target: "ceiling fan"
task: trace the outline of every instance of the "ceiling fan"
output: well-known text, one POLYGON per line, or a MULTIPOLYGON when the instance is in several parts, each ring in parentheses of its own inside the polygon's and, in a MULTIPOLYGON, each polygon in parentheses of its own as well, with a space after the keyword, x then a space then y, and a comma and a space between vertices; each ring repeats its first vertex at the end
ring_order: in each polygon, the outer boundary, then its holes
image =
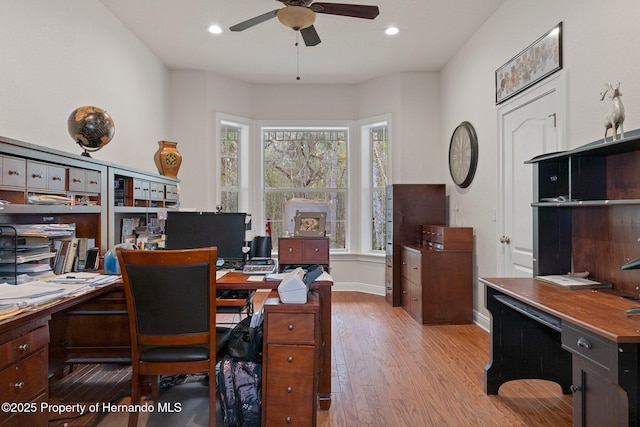
POLYGON ((313 0, 277 0, 286 5, 284 8, 277 9, 255 17, 230 27, 230 31, 242 31, 261 23, 276 17, 284 25, 296 31, 300 31, 306 46, 314 46, 320 43, 321 41, 313 25, 315 21, 316 13, 320 13, 350 17, 369 19, 373 19, 379 15, 379 8, 374 6, 351 4, 317 2, 313 3, 313 0))

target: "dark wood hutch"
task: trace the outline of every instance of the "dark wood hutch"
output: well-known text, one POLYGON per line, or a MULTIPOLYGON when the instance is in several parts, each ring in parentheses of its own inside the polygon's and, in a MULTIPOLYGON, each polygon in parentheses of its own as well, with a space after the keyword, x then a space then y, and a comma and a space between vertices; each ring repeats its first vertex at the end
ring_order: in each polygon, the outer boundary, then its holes
POLYGON ((640 256, 640 130, 628 132, 624 139, 613 141, 600 140, 568 151, 542 155, 527 162, 533 165, 534 199, 532 204, 534 223, 534 275, 559 275, 571 272, 589 272, 589 277, 611 287, 602 289, 568 289, 531 278, 484 278, 480 281, 487 286, 486 306, 491 314, 491 358, 485 369, 485 392, 496 395, 501 384, 518 378, 540 378, 558 382, 565 393, 573 393, 573 425, 640 426, 640 318, 627 316, 626 310, 640 305, 640 270, 622 270, 622 266, 640 256))

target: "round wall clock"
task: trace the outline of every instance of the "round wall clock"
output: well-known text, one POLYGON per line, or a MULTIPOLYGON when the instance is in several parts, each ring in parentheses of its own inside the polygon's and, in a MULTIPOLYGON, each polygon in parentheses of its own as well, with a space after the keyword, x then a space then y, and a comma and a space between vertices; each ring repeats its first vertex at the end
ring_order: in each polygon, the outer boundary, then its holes
POLYGON ((478 151, 477 138, 474 127, 469 122, 464 121, 453 132, 450 143, 449 152, 449 168, 451 176, 455 184, 461 188, 465 188, 470 185, 474 177, 477 165, 478 155, 478 151))

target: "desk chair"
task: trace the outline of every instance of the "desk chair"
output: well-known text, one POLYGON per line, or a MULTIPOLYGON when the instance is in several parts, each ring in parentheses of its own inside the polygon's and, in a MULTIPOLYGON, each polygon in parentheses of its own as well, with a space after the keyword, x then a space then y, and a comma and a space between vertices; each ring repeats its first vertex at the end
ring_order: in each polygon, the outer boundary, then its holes
MULTIPOLYGON (((136 250, 117 248, 117 255, 121 268, 129 317, 132 357, 131 404, 139 404, 141 400, 141 380, 143 376, 152 376, 152 398, 157 399, 159 375, 197 374, 205 373, 214 378, 216 361, 225 352, 229 328, 216 328, 216 266, 217 248, 153 251, 136 250), (213 348, 217 352, 211 355, 213 348)), ((209 381, 209 426, 216 426, 216 381, 209 381)), ((129 427, 136 426, 138 417, 137 412, 130 412, 129 417, 129 427)))

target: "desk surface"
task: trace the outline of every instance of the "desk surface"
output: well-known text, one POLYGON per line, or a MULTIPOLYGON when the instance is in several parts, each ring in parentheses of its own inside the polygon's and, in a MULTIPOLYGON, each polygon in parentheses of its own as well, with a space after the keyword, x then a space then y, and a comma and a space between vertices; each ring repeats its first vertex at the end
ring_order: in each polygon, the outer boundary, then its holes
MULTIPOLYGON (((254 289, 277 289, 280 282, 276 281, 268 281, 264 280, 260 281, 250 281, 249 279, 250 275, 246 275, 240 272, 234 271, 230 271, 219 279, 216 280, 216 285, 218 289, 232 289, 236 288, 240 285, 245 289, 249 288, 254 289)), ((324 286, 328 285, 330 286, 334 283, 331 281, 317 280, 311 284, 312 289, 315 286, 324 286)))
POLYGON ((482 283, 507 295, 573 324, 595 333, 609 340, 619 343, 640 343, 640 317, 628 317, 625 311, 630 308, 640 307, 640 301, 635 301, 620 297, 609 290, 585 289, 567 289, 532 278, 480 278, 482 283))
POLYGON ((74 306, 116 289, 122 288, 122 284, 119 282, 93 289, 83 294, 64 298, 44 305, 38 308, 32 308, 16 315, 0 321, 0 332, 9 328, 13 328, 20 324, 57 313, 74 306))

